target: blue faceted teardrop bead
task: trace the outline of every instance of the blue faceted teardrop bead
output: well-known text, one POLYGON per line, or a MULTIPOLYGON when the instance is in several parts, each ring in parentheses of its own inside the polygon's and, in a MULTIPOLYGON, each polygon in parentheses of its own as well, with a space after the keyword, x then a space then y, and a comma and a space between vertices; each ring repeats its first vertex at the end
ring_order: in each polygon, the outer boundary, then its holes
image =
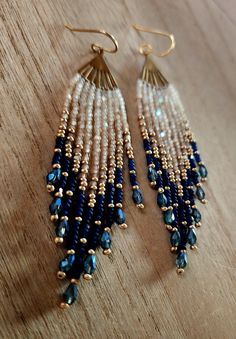
POLYGON ((155 169, 151 167, 149 167, 148 170, 148 178, 150 182, 153 182, 157 180, 158 175, 155 169))
POLYGON ((61 220, 56 228, 56 233, 57 237, 61 237, 62 238, 66 236, 69 230, 69 225, 68 220, 64 220, 66 219, 62 220, 61 220))
POLYGON ((101 238, 100 243, 101 243, 101 247, 105 250, 105 249, 109 249, 111 246, 111 237, 109 232, 105 231, 104 231, 101 238))
POLYGON ((177 230, 173 232, 172 231, 170 238, 171 245, 174 247, 178 247, 180 243, 181 239, 181 238, 180 234, 178 230, 177 230))
POLYGON ((177 268, 185 268, 187 266, 188 260, 188 256, 186 251, 180 251, 177 256, 176 260, 176 264, 177 268))
POLYGON ((61 168, 55 168, 53 169, 47 174, 46 179, 47 184, 55 185, 59 180, 60 182, 61 176, 61 168))
POLYGON ((75 256, 74 254, 70 254, 59 262, 59 270, 63 272, 67 272, 71 269, 73 265, 75 260, 75 256))
POLYGON ((72 283, 70 284, 69 285, 65 291, 63 295, 63 299, 66 304, 70 305, 74 303, 78 296, 78 288, 76 284, 72 283))
POLYGON ((205 166, 206 165, 201 164, 200 166, 199 164, 199 171, 200 175, 202 178, 206 178, 208 176, 208 172, 205 166))
POLYGON ((166 197, 164 193, 158 193, 157 196, 157 203, 159 207, 163 207, 167 206, 167 202, 168 202, 166 197))
POLYGON ((140 189, 134 189, 133 192, 132 197, 135 204, 139 204, 143 203, 143 197, 140 189))
POLYGON ((84 262, 84 269, 86 273, 91 275, 92 274, 93 274, 96 269, 96 256, 93 254, 89 255, 88 255, 84 262))
POLYGON ((50 213, 53 215, 58 215, 61 209, 62 205, 62 199, 57 197, 52 201, 52 202, 49 207, 50 213))
POLYGON ((163 213, 164 217, 164 220, 165 224, 171 225, 172 223, 175 219, 175 217, 172 209, 169 209, 163 213))
POLYGON ((116 211, 116 216, 115 220, 116 218, 116 223, 119 224, 119 225, 124 223, 126 219, 126 217, 124 211, 120 208, 119 207, 116 211))
POLYGON ((196 208, 193 208, 192 211, 192 215, 194 219, 195 222, 198 223, 201 221, 201 215, 200 211, 196 208))
POLYGON ((187 239, 188 243, 192 246, 196 244, 197 240, 197 238, 195 230, 192 228, 190 228, 188 234, 187 239))
POLYGON ((198 186, 196 190, 196 195, 199 200, 203 200, 205 197, 205 193, 201 186, 198 186))

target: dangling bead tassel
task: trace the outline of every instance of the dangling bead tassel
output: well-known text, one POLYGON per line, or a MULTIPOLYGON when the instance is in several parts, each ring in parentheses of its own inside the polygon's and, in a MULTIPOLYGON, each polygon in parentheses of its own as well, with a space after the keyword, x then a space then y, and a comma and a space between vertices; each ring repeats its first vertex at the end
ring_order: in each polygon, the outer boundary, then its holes
POLYGON ((197 237, 194 226, 199 227, 201 224, 201 215, 195 203, 195 198, 198 198, 202 203, 206 203, 204 191, 201 182, 205 181, 208 175, 207 170, 201 159, 196 142, 193 137, 178 94, 175 88, 167 82, 151 61, 149 58, 144 67, 142 79, 139 79, 137 83, 137 95, 138 117, 148 168, 148 173, 147 175, 152 187, 158 191, 157 196, 157 203, 163 213, 163 218, 167 228, 170 232, 171 251, 177 254, 176 260, 177 272, 182 273, 188 264, 187 245, 192 249, 196 248, 197 237), (150 72, 145 72, 148 67, 150 72))
POLYGON ((91 280, 97 267, 96 254, 97 249, 101 247, 104 254, 109 255, 111 251, 111 227, 117 223, 122 227, 126 228, 123 200, 123 181, 124 163, 123 159, 125 150, 128 157, 131 183, 133 187, 133 192, 139 191, 132 195, 136 205, 142 204, 142 195, 136 177, 134 158, 124 101, 120 91, 104 60, 102 53, 98 53, 90 63, 81 68, 78 74, 72 79, 67 94, 56 141, 55 152, 52 163, 53 167, 51 171, 47 176, 47 190, 55 196, 50 206, 51 219, 56 225, 56 234, 55 243, 64 245, 67 250, 66 255, 60 260, 57 275, 59 279, 70 278, 70 283, 64 293, 60 308, 67 308, 74 303, 78 296, 78 286, 81 276, 86 280, 91 280))

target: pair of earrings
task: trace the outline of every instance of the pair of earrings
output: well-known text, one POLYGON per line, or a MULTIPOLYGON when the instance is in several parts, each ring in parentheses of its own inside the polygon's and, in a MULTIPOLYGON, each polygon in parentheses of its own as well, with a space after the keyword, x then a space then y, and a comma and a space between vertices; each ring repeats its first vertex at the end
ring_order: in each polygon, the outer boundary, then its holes
MULTIPOLYGON (((143 197, 137 178, 135 161, 124 98, 104 58, 104 52, 115 53, 118 49, 118 44, 115 38, 104 30, 78 29, 66 26, 70 31, 97 33, 103 34, 111 39, 114 45, 114 49, 103 48, 97 44, 90 45, 95 57, 79 70, 70 83, 60 121, 52 162, 52 169, 47 176, 47 190, 54 196, 49 208, 52 220, 56 226, 55 244, 64 244, 67 250, 67 256, 60 261, 57 275, 59 279, 70 278, 70 283, 63 296, 62 308, 68 308, 77 298, 79 280, 82 274, 85 280, 91 280, 96 268, 96 250, 101 246, 105 255, 111 254, 111 228, 117 224, 123 229, 127 228, 125 213, 123 209, 123 175, 124 165, 127 160, 133 201, 138 208, 144 208, 143 197)), ((202 182, 207 179, 207 170, 202 161, 177 91, 165 78, 149 57, 153 52, 151 44, 142 44, 138 50, 146 57, 141 77, 137 82, 137 104, 138 118, 147 164, 147 176, 152 188, 157 190, 157 204, 161 209, 166 227, 170 234, 171 251, 177 254, 176 260, 177 272, 182 274, 188 262, 187 245, 192 249, 196 248, 197 239, 195 229, 201 225, 201 215, 195 203, 197 197, 202 203, 206 203, 202 182)), ((166 56, 175 46, 174 35, 156 30, 151 30, 139 25, 133 27, 140 31, 154 33, 170 38, 171 46, 158 56, 166 56)))

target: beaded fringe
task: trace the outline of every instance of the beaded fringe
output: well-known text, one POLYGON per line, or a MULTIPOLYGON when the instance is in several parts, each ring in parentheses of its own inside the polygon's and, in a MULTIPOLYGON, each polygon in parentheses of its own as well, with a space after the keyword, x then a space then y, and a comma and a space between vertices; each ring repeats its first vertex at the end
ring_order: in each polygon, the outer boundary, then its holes
POLYGON ((157 73, 154 69, 154 77, 144 69, 143 73, 145 76, 137 81, 137 98, 139 126, 141 131, 148 169, 148 178, 152 187, 158 191, 157 196, 157 204, 161 208, 165 225, 170 234, 171 252, 177 253, 176 262, 177 272, 181 274, 188 263, 187 244, 192 249, 196 248, 197 238, 195 228, 201 226, 201 214, 195 202, 196 198, 202 203, 206 203, 205 193, 202 187, 202 182, 206 181, 207 175, 207 170, 201 159, 196 142, 190 129, 188 120, 185 115, 183 106, 179 97, 177 90, 164 79, 161 86, 157 84, 156 78, 157 73), (147 75, 154 80, 152 84, 144 79, 147 75))
POLYGON ((116 224, 123 228, 127 228, 125 221, 126 217, 123 208, 123 185, 124 155, 128 158, 129 177, 132 188, 132 199, 138 207, 143 208, 143 199, 137 179, 134 157, 124 100, 119 88, 105 89, 96 86, 94 82, 77 73, 71 82, 67 93, 56 141, 51 171, 47 174, 47 189, 54 197, 49 209, 51 214, 51 219, 55 224, 56 244, 64 244, 68 254, 59 263, 59 269, 57 275, 59 279, 69 278, 71 281, 63 296, 61 307, 65 308, 70 306, 76 299, 78 294, 77 283, 81 276, 90 281, 96 269, 96 250, 101 246, 105 255, 109 255, 111 251, 111 228, 116 224))

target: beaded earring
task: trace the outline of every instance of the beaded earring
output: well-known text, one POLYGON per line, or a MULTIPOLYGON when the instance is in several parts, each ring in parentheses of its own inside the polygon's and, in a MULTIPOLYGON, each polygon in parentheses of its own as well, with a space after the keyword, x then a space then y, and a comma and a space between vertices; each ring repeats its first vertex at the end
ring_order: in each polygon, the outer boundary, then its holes
POLYGON ((63 308, 69 307, 77 298, 78 293, 77 284, 81 276, 86 280, 91 280, 96 267, 96 249, 101 246, 105 255, 109 255, 111 251, 111 229, 114 224, 118 224, 123 229, 127 228, 125 221, 126 217, 123 208, 123 173, 124 165, 123 160, 125 152, 128 159, 129 176, 132 189, 132 198, 137 207, 143 208, 143 198, 137 180, 134 156, 124 99, 121 92, 104 59, 103 52, 114 53, 118 51, 118 44, 114 37, 104 30, 84 29, 78 29, 65 26, 71 31, 97 33, 103 34, 111 39, 115 47, 111 49, 104 48, 95 43, 90 46, 96 56, 79 70, 70 83, 65 102, 56 139, 56 144, 52 161, 52 169, 47 176, 47 189, 54 197, 49 209, 51 214, 51 219, 56 225, 56 244, 64 244, 67 250, 67 256, 59 262, 59 270, 57 274, 59 279, 69 278, 71 282, 63 295, 63 302, 59 305, 63 308))
MULTIPOLYGON (((192 249, 196 248, 197 238, 195 228, 201 226, 201 214, 195 202, 196 198, 202 203, 206 204, 205 193, 202 187, 202 182, 206 181, 207 177, 207 170, 201 159, 197 146, 197 144, 191 131, 178 93, 174 86, 169 83, 153 63, 149 56, 153 52, 152 45, 144 43, 140 46, 139 50, 141 54, 145 56, 145 61, 141 77, 137 82, 137 95, 138 117, 146 158, 148 169, 148 178, 152 187, 158 191, 157 196, 157 204, 161 208, 165 225, 170 234, 171 252, 177 254, 176 261, 177 273, 183 273, 188 262, 187 245, 192 249)), ((175 46, 174 36, 171 34, 149 29, 139 25, 134 25, 135 30, 158 34, 169 38, 171 42, 170 48, 162 53, 156 55, 162 57, 168 55, 175 46)))

